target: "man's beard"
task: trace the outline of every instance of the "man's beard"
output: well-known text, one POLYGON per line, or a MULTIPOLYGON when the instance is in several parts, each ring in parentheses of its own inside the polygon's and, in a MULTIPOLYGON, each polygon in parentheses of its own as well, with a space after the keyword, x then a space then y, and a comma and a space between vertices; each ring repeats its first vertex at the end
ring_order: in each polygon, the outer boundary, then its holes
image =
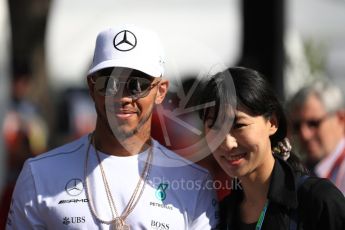
MULTIPOLYGON (((151 104, 151 107, 144 116, 140 120, 138 124, 134 129, 127 131, 122 129, 118 127, 118 123, 114 117, 115 121, 111 119, 112 120, 107 119, 108 125, 108 127, 115 138, 119 139, 120 141, 132 137, 137 134, 146 123, 151 117, 153 112, 153 107, 151 104)), ((150 134, 151 133, 147 134, 150 135, 150 134)))
POLYGON ((152 107, 148 112, 139 122, 136 128, 133 129, 129 131, 121 130, 117 128, 116 131, 116 135, 118 135, 118 138, 123 139, 121 140, 126 139, 131 137, 138 133, 140 129, 144 126, 151 116, 152 114, 152 107))

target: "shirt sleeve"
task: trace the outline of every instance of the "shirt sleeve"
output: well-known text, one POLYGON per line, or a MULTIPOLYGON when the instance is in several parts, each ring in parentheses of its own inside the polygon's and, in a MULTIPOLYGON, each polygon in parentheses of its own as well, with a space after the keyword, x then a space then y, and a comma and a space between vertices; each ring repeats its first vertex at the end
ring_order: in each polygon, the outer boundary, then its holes
POLYGON ((201 185, 200 188, 197 201, 196 203, 196 207, 194 211, 194 218, 191 225, 190 229, 196 230, 199 229, 215 229, 218 224, 218 201, 216 197, 216 192, 214 188, 212 178, 208 175, 201 185))
POLYGON ((22 230, 34 229, 36 230, 41 229, 45 229, 43 221, 40 214, 38 210, 38 196, 35 185, 29 161, 27 160, 24 165, 22 170, 17 180, 15 188, 12 197, 11 204, 9 212, 7 221, 6 230, 22 230))

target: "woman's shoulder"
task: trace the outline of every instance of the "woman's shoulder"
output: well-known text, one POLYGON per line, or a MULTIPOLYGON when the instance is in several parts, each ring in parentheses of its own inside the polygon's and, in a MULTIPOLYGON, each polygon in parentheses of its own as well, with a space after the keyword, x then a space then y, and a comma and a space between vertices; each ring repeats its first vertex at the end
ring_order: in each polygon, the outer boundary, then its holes
POLYGON ((345 229, 345 199, 342 193, 336 187, 332 182, 327 179, 325 179, 314 177, 308 177, 300 187, 298 191, 299 208, 302 218, 307 226, 313 226, 318 229, 345 229))
POLYGON ((343 195, 339 189, 329 180, 327 179, 310 176, 304 182, 301 186, 299 190, 300 195, 304 194, 306 196, 305 199, 311 199, 315 201, 317 201, 316 200, 325 202, 329 200, 338 200, 345 205, 345 199, 343 195))

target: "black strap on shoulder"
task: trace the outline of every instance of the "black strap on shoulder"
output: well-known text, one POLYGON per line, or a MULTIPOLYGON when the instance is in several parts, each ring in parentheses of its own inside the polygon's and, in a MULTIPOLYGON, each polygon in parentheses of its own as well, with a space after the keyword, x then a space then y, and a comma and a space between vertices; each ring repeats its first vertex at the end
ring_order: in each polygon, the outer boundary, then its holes
MULTIPOLYGON (((297 230, 298 220, 298 212, 297 208, 292 210, 291 209, 290 218, 290 230, 297 230)), ((301 186, 306 180, 308 177, 309 179, 309 175, 303 175, 299 177, 297 183, 297 190, 298 192, 301 186)))

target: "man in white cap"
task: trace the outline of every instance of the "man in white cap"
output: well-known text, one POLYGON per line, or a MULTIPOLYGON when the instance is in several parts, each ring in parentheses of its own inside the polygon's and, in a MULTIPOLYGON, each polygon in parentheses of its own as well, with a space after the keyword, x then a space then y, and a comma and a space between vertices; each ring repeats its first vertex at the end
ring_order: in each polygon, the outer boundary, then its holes
POLYGON ((211 229, 217 225, 217 205, 209 174, 206 170, 184 159, 167 149, 151 138, 151 119, 153 106, 162 102, 168 90, 168 81, 163 79, 164 61, 160 42, 156 34, 150 31, 127 25, 103 31, 98 35, 92 64, 87 77, 90 94, 95 103, 97 114, 96 128, 94 132, 78 140, 26 161, 16 185, 8 218, 7 229, 211 229))

